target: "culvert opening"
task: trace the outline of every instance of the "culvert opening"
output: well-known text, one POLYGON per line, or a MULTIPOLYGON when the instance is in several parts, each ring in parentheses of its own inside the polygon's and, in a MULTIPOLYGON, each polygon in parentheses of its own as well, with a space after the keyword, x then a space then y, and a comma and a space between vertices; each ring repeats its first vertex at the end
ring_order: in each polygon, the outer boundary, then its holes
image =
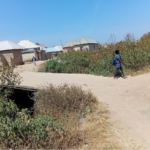
POLYGON ((34 93, 38 91, 38 89, 29 88, 21 87, 14 87, 0 86, 4 88, 2 89, 12 89, 13 91, 13 92, 8 98, 8 100, 14 100, 14 101, 16 104, 20 112, 23 109, 27 108, 32 111, 32 115, 33 113, 34 109, 33 111, 34 101, 34 93))

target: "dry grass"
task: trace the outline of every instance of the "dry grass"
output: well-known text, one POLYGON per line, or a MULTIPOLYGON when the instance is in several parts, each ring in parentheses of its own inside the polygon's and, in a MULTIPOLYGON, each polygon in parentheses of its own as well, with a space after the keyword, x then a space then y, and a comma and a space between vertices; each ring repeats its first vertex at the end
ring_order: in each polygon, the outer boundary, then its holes
POLYGON ((86 117, 85 122, 81 127, 81 131, 85 134, 84 141, 85 139, 85 143, 89 143, 89 146, 84 145, 83 148, 90 149, 112 149, 121 149, 121 147, 116 140, 112 132, 112 130, 108 121, 109 119, 109 115, 107 110, 104 104, 100 103, 98 109, 90 115, 86 117))
POLYGON ((145 73, 149 73, 150 71, 150 67, 148 66, 143 67, 141 70, 136 71, 128 70, 125 71, 125 74, 127 74, 131 76, 135 76, 145 74, 145 73))
MULTIPOLYGON (((64 85, 58 86, 49 85, 49 86, 42 89, 40 93, 36 93, 35 97, 37 101, 35 107, 36 114, 47 115, 54 117, 59 124, 58 118, 62 120, 61 124, 62 128, 62 131, 51 131, 50 128, 46 128, 48 135, 45 140, 35 141, 31 140, 30 137, 23 141, 25 142, 21 144, 16 149, 102 149, 106 150, 111 149, 120 150, 121 146, 117 142, 112 132, 111 127, 109 124, 109 113, 104 104, 98 102, 96 97, 89 91, 85 91, 80 87, 73 85, 69 86, 65 84, 64 85), (87 142, 89 144, 87 147, 87 142)), ((9 148, 2 145, 0 145, 2 149, 9 148)))
POLYGON ((38 72, 43 72, 45 70, 43 69, 46 64, 46 62, 44 62, 38 66, 38 72))
POLYGON ((45 148, 50 149, 84 149, 120 149, 120 148, 114 139, 107 121, 109 117, 108 112, 104 104, 98 102, 96 97, 89 91, 83 91, 81 87, 78 87, 74 85, 69 86, 65 84, 64 85, 58 86, 49 85, 49 86, 42 89, 40 93, 36 93, 35 97, 37 101, 36 100, 35 110, 36 114, 46 115, 50 115, 56 120, 60 119, 63 120, 63 131, 59 132, 50 132, 49 137, 44 141, 45 145, 42 146, 43 142, 38 144, 45 148), (89 146, 86 146, 86 143, 89 143, 89 146))
POLYGON ((70 85, 64 84, 59 86, 55 86, 51 84, 49 86, 42 89, 41 90, 40 92, 35 95, 36 100, 37 100, 35 104, 35 112, 36 114, 45 115, 49 115, 53 117, 53 118, 60 119, 63 117, 67 117, 68 114, 75 114, 79 116, 83 116, 87 114, 87 112, 91 112, 90 113, 95 109, 96 109, 96 104, 98 103, 97 98, 90 92, 92 91, 85 91, 81 89, 83 88, 74 85, 68 86, 70 85))
MULTIPOLYGON (((113 149, 117 150, 121 150, 121 146, 117 143, 112 133, 110 125, 108 124, 109 114, 105 106, 101 103, 99 103, 97 109, 92 113, 88 115, 84 118, 84 121, 79 121, 74 115, 72 119, 70 114, 70 117, 66 120, 64 120, 65 124, 64 125, 64 130, 62 131, 48 131, 48 135, 46 139, 41 141, 34 141, 29 138, 25 140, 23 144, 21 144, 16 148, 19 149, 85 149, 89 150, 90 149, 94 149, 113 150, 113 149), (86 143, 90 143, 88 147, 86 143), (75 125, 72 127, 73 123, 75 125), (73 119, 76 118, 76 120, 73 119)), ((2 145, 0 145, 1 149, 7 149, 9 148, 2 145)))

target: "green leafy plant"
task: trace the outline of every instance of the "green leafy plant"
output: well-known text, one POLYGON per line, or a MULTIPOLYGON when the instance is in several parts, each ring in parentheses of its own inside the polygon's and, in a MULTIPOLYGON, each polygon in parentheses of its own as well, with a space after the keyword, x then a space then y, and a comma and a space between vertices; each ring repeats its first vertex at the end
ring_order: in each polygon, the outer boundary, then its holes
POLYGON ((115 68, 112 64, 113 59, 115 54, 115 50, 118 49, 120 50, 122 60, 127 65, 123 66, 123 67, 126 74, 128 74, 128 72, 130 72, 134 73, 150 65, 150 43, 149 34, 145 36, 138 41, 136 41, 134 35, 129 33, 125 36, 125 40, 120 42, 116 43, 113 35, 110 37, 109 44, 106 45, 108 46, 101 46, 100 50, 95 54, 91 52, 81 51, 73 51, 65 53, 61 53, 58 57, 57 60, 49 60, 45 65, 45 72, 62 73, 81 73, 98 75, 107 76, 113 76, 114 74, 115 68))
POLYGON ((0 98, 6 101, 8 101, 8 97, 13 93, 13 87, 17 86, 18 84, 19 86, 22 81, 22 77, 20 77, 18 73, 14 72, 14 68, 9 66, 1 66, 0 73, 0 85, 5 85, 11 87, 7 89, 6 89, 2 87, 0 87, 0 98))
POLYGON ((47 115, 43 116, 38 115, 34 118, 33 119, 30 115, 30 111, 26 109, 23 109, 22 112, 18 113, 18 109, 15 103, 13 102, 6 102, 2 100, 0 100, 0 136, 1 140, 7 147, 12 146, 10 147, 15 147, 19 145, 20 144, 24 144, 22 143, 26 141, 25 140, 29 139, 32 141, 38 141, 43 140, 47 137, 51 130, 52 131, 62 131, 61 122, 60 120, 58 125, 51 117, 47 115))

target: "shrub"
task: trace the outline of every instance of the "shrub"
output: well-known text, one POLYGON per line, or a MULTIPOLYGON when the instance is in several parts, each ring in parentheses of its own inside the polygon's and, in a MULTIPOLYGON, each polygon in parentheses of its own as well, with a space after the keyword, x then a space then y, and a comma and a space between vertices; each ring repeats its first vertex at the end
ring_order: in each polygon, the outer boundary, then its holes
MULTIPOLYGON (((1 85, 5 85, 13 87, 18 85, 22 82, 22 78, 18 75, 20 74, 14 72, 14 68, 13 67, 5 66, 1 66, 0 69, 1 67, 0 72, 1 70, 0 75, 0 83, 1 85)), ((6 101, 7 101, 9 96, 13 93, 13 89, 12 88, 6 89, 0 87, 0 98, 6 101)))
POLYGON ((17 113, 18 111, 18 109, 15 103, 13 102, 6 102, 2 100, 0 100, 0 136, 1 142, 3 142, 6 147, 17 147, 21 144, 22 145, 28 144, 30 143, 26 143, 26 140, 30 139, 31 142, 36 142, 44 140, 48 135, 49 132, 54 131, 62 131, 61 124, 62 126, 62 122, 60 121, 59 120, 59 124, 56 125, 55 121, 49 116, 48 115, 42 116, 38 115, 34 118, 36 119, 31 118, 30 113, 27 109, 23 109, 21 113, 17 113))
POLYGON ((45 68, 45 72, 49 72, 66 73, 88 73, 88 69, 87 69, 92 61, 93 58, 89 52, 82 52, 76 51, 78 52, 62 53, 60 54, 58 58, 58 60, 61 60, 59 61, 55 60, 51 60, 46 63, 45 68))
MULTIPOLYGON (((44 66, 51 69, 47 70, 49 69, 44 70, 47 72, 66 73, 82 73, 107 76, 111 76, 115 73, 115 68, 112 64, 113 58, 115 54, 116 53, 114 53, 116 49, 120 49, 121 57, 126 66, 123 66, 125 72, 136 72, 143 69, 145 67, 149 65, 150 65, 150 41, 148 37, 143 36, 142 40, 136 41, 134 35, 132 34, 128 34, 125 36, 125 40, 117 43, 114 42, 112 38, 112 42, 105 47, 102 46, 100 50, 95 54, 90 53, 92 52, 78 51, 74 51, 66 53, 61 53, 57 59, 57 61, 51 60, 44 66), (50 64, 52 65, 47 65, 50 64)), ((149 34, 147 34, 148 36, 149 38, 149 34)))
POLYGON ((51 116, 47 115, 43 115, 37 114, 34 119, 30 116, 31 112, 27 109, 22 109, 22 112, 18 113, 18 109, 16 105, 13 100, 9 100, 9 96, 13 93, 13 90, 11 90, 14 86, 19 85, 21 80, 20 76, 16 73, 13 72, 13 68, 9 67, 2 67, 1 77, 0 79, 1 83, 9 86, 10 85, 11 87, 10 90, 1 88, 0 93, 0 143, 0 147, 5 149, 12 148, 20 148, 18 149, 27 148, 34 149, 38 148, 55 149, 61 149, 76 148, 83 145, 83 139, 78 131, 79 130, 74 130, 73 134, 64 124, 64 122, 65 121, 57 119, 56 122, 51 116))
POLYGON ((96 110, 97 98, 89 91, 85 91, 80 87, 73 85, 70 86, 65 84, 64 85, 56 86, 55 86, 51 84, 48 87, 41 89, 41 91, 37 93, 36 93, 35 97, 36 101, 34 108, 35 110, 35 114, 45 115, 49 115, 56 119, 60 119, 63 116, 72 113, 72 114, 76 114, 76 116, 80 116, 86 114, 88 108, 91 113, 95 108, 96 110))
POLYGON ((62 65, 64 64, 57 62, 59 61, 53 60, 49 61, 48 61, 45 66, 44 69, 45 72, 49 72, 56 73, 56 72, 61 73, 62 71, 62 65))
POLYGON ((20 84, 22 80, 18 73, 16 73, 14 72, 14 68, 9 66, 2 66, 0 72, 1 70, 0 83, 3 84, 11 86, 15 86, 20 84))
POLYGON ((65 133, 67 137, 61 137, 63 145, 67 145, 64 147, 68 148, 73 148, 82 147, 84 143, 84 130, 80 130, 81 125, 84 121, 87 116, 92 114, 93 112, 97 111, 98 106, 98 102, 96 97, 89 91, 84 91, 80 86, 70 85, 71 86, 64 84, 59 86, 55 86, 51 84, 49 86, 45 87, 42 88, 41 91, 35 94, 35 106, 34 104, 35 115, 49 115, 53 117, 56 121, 59 120, 63 120, 63 126, 62 124, 63 133, 65 133), (71 147, 70 146, 71 143, 71 147))

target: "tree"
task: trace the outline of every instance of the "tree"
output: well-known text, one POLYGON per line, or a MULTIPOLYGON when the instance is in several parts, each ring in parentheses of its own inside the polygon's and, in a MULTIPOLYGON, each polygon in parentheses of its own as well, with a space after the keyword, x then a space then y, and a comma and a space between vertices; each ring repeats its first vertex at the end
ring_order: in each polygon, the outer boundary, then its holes
POLYGON ((39 45, 40 45, 38 42, 34 44, 39 45))

